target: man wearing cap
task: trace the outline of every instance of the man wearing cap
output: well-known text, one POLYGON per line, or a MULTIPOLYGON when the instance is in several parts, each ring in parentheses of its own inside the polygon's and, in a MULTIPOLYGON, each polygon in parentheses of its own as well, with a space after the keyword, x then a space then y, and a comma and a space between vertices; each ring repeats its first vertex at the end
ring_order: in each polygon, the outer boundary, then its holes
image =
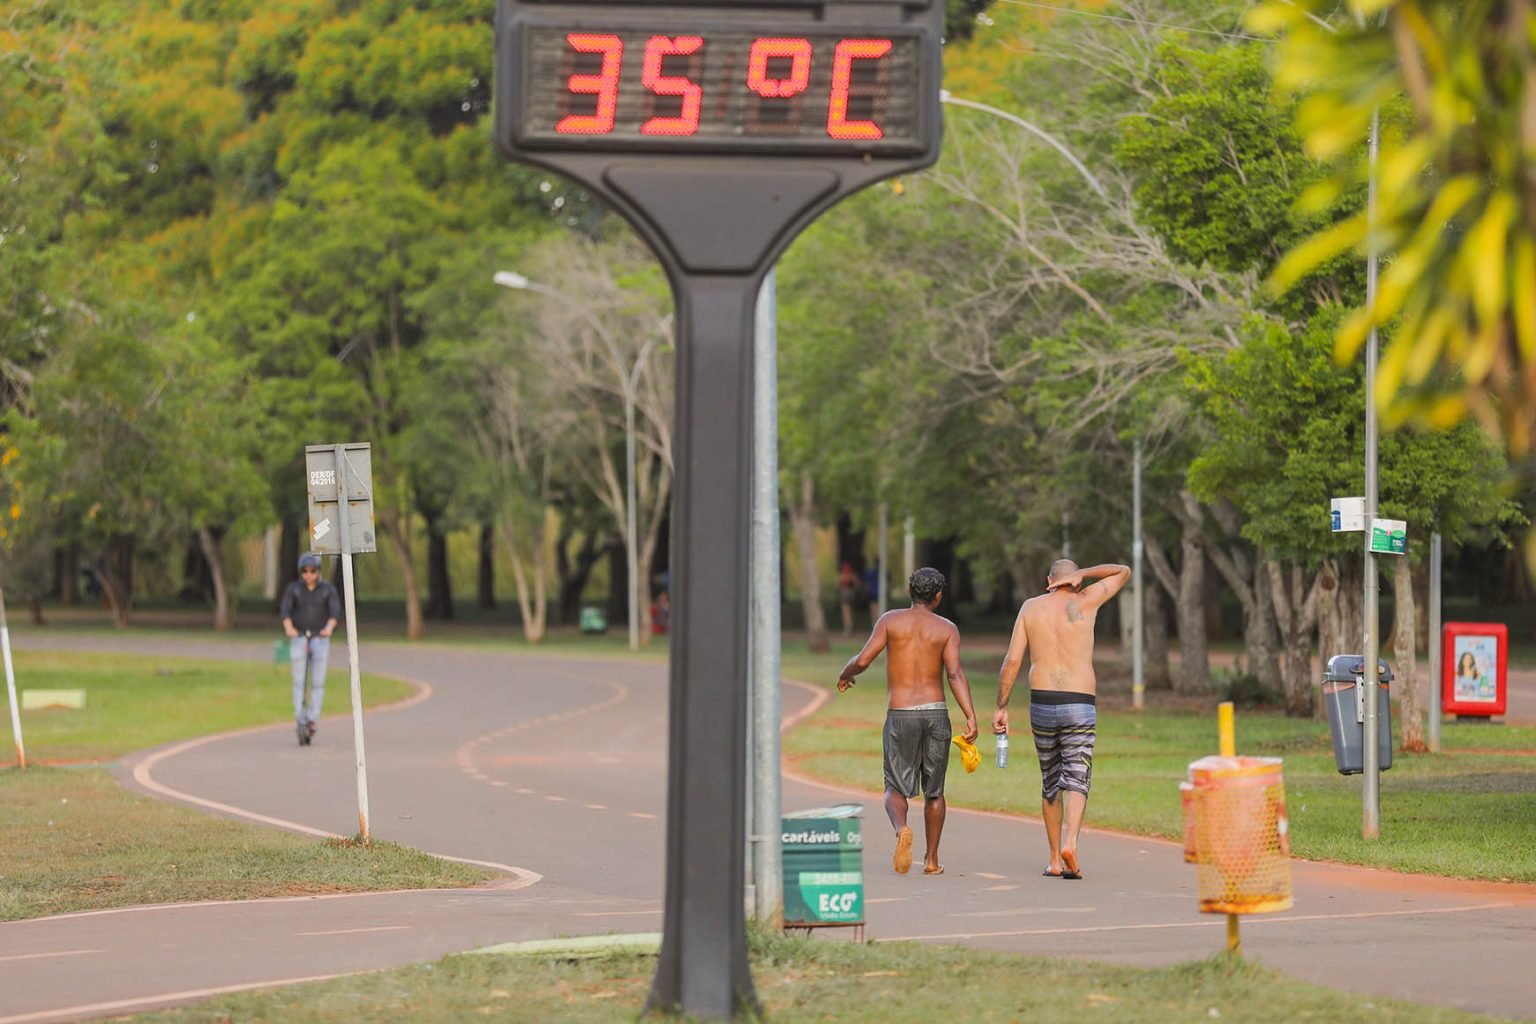
POLYGON ((280 615, 284 630, 289 639, 293 690, 293 706, 300 745, 309 745, 316 730, 322 704, 329 649, 329 639, 337 624, 340 611, 340 599, 334 587, 320 577, 321 558, 316 553, 304 553, 298 560, 299 578, 288 585, 281 600, 280 615), (309 678, 310 690, 307 708, 304 697, 306 674, 309 678))

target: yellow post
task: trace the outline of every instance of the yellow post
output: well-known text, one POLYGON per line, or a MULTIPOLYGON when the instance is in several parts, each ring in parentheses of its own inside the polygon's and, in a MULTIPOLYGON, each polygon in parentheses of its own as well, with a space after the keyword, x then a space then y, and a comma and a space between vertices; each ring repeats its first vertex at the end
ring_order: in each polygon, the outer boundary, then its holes
MULTIPOLYGON (((1222 702, 1218 706, 1219 754, 1225 757, 1236 757, 1235 737, 1234 706, 1232 702, 1222 702)), ((1234 955, 1241 956, 1241 946, 1239 916, 1235 914, 1227 914, 1227 950, 1234 955)))

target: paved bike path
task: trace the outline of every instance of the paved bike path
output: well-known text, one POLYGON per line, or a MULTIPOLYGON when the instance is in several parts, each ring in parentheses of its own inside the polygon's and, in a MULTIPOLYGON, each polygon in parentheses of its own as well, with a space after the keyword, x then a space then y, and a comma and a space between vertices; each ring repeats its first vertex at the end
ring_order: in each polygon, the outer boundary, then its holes
MULTIPOLYGON (((663 665, 379 644, 364 648, 363 667, 426 684, 424 698, 366 717, 371 834, 444 855, 508 866, 506 881, 485 889, 321 897, 113 911, 0 924, 0 1024, 82 1019, 195 999, 213 992, 409 963, 492 943, 562 935, 659 931, 664 857, 666 673, 663 665)), ((944 835, 944 876, 894 875, 878 794, 837 789, 788 776, 783 790, 787 811, 850 798, 865 804, 867 933, 875 940, 907 938, 1148 966, 1208 956, 1224 946, 1224 919, 1196 913, 1194 874, 1173 843, 1097 832, 1084 836, 1084 882, 1039 878, 1044 843, 1038 821, 954 809, 944 835)), ((1296 909, 1243 922, 1247 955, 1308 980, 1359 992, 1536 1019, 1526 968, 1536 917, 1536 887, 1461 882, 1296 862, 1296 909)), ((328 718, 311 748, 298 748, 289 727, 273 727, 177 744, 127 760, 117 770, 129 785, 212 809, 324 833, 354 833, 357 808, 350 719, 328 718)), ((178 643, 178 655, 267 658, 266 644, 178 643)), ((163 640, 73 637, 72 646, 164 655, 163 640)), ((816 699, 803 687, 785 688, 787 716, 816 699)), ((330 686, 346 686, 345 663, 333 666, 330 686)), ((284 705, 287 685, 274 675, 274 703, 284 705)))

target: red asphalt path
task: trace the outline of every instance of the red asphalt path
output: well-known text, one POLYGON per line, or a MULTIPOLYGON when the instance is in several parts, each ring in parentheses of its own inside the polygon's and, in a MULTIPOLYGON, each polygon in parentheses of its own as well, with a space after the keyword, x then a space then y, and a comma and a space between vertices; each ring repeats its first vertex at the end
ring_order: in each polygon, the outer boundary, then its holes
MULTIPOLYGON (((421 684, 417 699, 366 716, 372 834, 438 854, 502 867, 506 880, 480 889, 333 896, 124 909, 0 924, 0 1024, 82 1020, 195 1001, 211 994, 399 965, 503 941, 660 930, 664 840, 667 679, 663 665, 379 644, 364 646, 363 667, 421 684)), ((1101 832, 1084 835, 1082 883, 1040 878, 1044 841, 1036 820, 952 809, 942 848, 947 874, 897 876, 888 869, 890 837, 876 793, 842 790, 787 775, 782 798, 787 811, 852 799, 865 805, 867 936, 878 941, 910 939, 1149 966, 1207 957, 1224 947, 1225 919, 1197 913, 1194 872, 1173 843, 1101 832)), ((1536 984, 1526 975, 1536 943, 1536 886, 1465 882, 1297 861, 1295 910, 1243 919, 1244 952, 1264 964, 1333 988, 1536 1020, 1536 984)), ((127 786, 209 811, 316 834, 355 832, 356 798, 350 719, 326 718, 312 748, 298 748, 287 725, 208 737, 136 755, 115 768, 127 786)), ((162 640, 141 637, 73 638, 69 646, 146 654, 266 659, 268 645, 162 640)), ((786 718, 822 699, 816 690, 790 685, 784 695, 786 718)), ((287 705, 286 670, 274 668, 273 702, 287 705)), ((344 657, 334 661, 328 686, 346 687, 344 657)), ((1020 785, 1038 785, 1033 771, 1019 771, 1020 785)), ((18 647, 44 642, 23 634, 18 647)))

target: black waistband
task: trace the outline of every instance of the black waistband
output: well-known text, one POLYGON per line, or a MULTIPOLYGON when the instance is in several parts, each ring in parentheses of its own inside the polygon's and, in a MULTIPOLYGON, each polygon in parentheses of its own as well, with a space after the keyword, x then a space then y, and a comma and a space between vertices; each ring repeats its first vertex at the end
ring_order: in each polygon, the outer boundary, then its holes
POLYGON ((1096 705, 1096 698, 1094 694, 1069 691, 1031 689, 1030 694, 1031 703, 1048 705, 1085 704, 1096 705))

